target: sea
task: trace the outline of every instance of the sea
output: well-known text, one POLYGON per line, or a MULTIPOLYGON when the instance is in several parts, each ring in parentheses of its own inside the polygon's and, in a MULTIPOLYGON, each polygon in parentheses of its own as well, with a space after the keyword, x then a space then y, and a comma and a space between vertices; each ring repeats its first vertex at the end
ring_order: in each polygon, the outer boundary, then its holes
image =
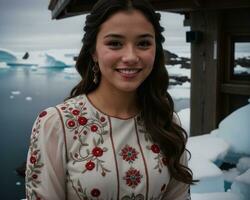
MULTIPOLYGON (((44 109, 61 103, 69 94, 70 90, 79 82, 80 77, 74 68, 74 58, 77 54, 77 50, 55 50, 17 53, 4 49, 0 49, 0 109, 1 113, 0 124, 0 130, 1 136, 0 145, 1 171, 0 169, 1 177, 0 185, 1 191, 1 199, 8 199, 13 200, 25 198, 25 191, 24 178, 19 176, 16 171, 26 160, 29 144, 32 126, 38 114, 44 109)), ((189 97, 185 98, 180 98, 176 99, 178 110, 189 106, 189 97)))

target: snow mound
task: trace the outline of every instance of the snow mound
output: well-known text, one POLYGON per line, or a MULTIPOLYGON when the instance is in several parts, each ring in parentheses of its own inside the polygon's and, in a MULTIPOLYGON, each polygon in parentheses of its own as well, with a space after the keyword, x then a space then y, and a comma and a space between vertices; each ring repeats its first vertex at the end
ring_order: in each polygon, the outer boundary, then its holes
POLYGON ((242 173, 246 172, 249 168, 250 170, 250 157, 244 157, 240 158, 237 164, 237 170, 241 172, 242 173))
POLYGON ((187 148, 191 153, 191 155, 206 158, 212 162, 219 161, 223 160, 229 150, 230 147, 229 144, 222 139, 215 136, 215 135, 210 134, 206 134, 204 135, 189 137, 187 144, 187 148))
POLYGON ((240 195, 242 200, 249 200, 250 194, 250 170, 249 168, 246 172, 235 178, 235 180, 232 185, 231 189, 233 190, 231 191, 237 194, 240 195))
POLYGON ((213 163, 210 161, 202 157, 197 157, 193 155, 192 155, 191 159, 188 164, 193 173, 193 175, 194 179, 198 179, 200 181, 196 184, 191 186, 191 192, 194 193, 201 193, 220 192, 224 192, 224 180, 222 171, 213 163))
POLYGON ((230 144, 230 151, 233 152, 237 154, 243 154, 250 155, 250 125, 249 121, 250 117, 250 104, 247 104, 247 105, 240 108, 233 112, 220 122, 218 130, 218 134, 217 136, 223 139, 230 144))

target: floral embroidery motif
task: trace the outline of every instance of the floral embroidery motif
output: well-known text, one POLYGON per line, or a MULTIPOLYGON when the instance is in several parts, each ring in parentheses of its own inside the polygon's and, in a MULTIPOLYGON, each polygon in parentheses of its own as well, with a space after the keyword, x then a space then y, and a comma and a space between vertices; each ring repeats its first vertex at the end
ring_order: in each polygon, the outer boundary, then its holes
POLYGON ((127 196, 122 197, 122 200, 144 200, 145 199, 144 195, 141 194, 135 195, 133 192, 131 196, 125 195, 127 196))
MULTIPOLYGON (((75 162, 80 162, 87 161, 84 167, 85 169, 81 172, 84 173, 88 171, 92 171, 95 167, 97 172, 99 168, 101 171, 101 175, 104 176, 105 176, 107 172, 109 172, 111 171, 106 168, 105 168, 103 164, 105 161, 99 159, 104 155, 102 154, 108 150, 105 146, 104 148, 99 147, 99 146, 101 142, 100 138, 96 143, 95 139, 93 139, 94 147, 91 151, 88 149, 86 149, 86 155, 84 157, 80 147, 79 151, 73 155, 72 153, 70 154, 72 159, 73 159, 73 164, 77 163, 75 162)), ((88 146, 88 144, 82 144, 82 146, 88 146)))
POLYGON ((96 112, 95 117, 95 118, 88 119, 86 116, 87 112, 86 111, 87 109, 84 102, 79 102, 81 103, 71 102, 74 106, 72 106, 68 103, 67 102, 60 107, 61 111, 63 112, 65 117, 67 118, 65 124, 68 129, 72 132, 73 132, 73 139, 76 140, 78 139, 80 143, 83 138, 81 137, 83 137, 89 133, 93 133, 98 135, 103 145, 104 141, 103 136, 107 134, 109 132, 104 129, 107 125, 107 121, 105 117, 104 116, 100 116, 98 112, 96 112))
POLYGON ((31 138, 30 146, 29 150, 30 152, 29 163, 27 164, 26 175, 26 183, 27 191, 26 189, 27 194, 26 194, 28 199, 34 199, 38 200, 41 199, 32 188, 37 188, 40 183, 41 183, 40 178, 41 170, 44 165, 42 161, 41 162, 41 157, 40 150, 38 146, 38 137, 40 132, 41 124, 41 119, 45 116, 47 115, 47 111, 44 111, 40 113, 38 118, 32 131, 31 138))
POLYGON ((150 145, 146 146, 147 149, 152 151, 155 155, 156 153, 156 157, 154 158, 157 162, 157 163, 154 168, 154 169, 158 169, 158 170, 160 174, 162 172, 162 168, 167 165, 168 161, 167 158, 163 156, 160 150, 160 147, 156 144, 151 144, 153 145, 149 146, 150 145))
POLYGON ((123 160, 130 162, 128 163, 133 163, 134 160, 138 158, 137 155, 140 154, 136 151, 137 150, 128 145, 127 145, 120 151, 122 152, 118 155, 122 156, 123 160))
POLYGON ((123 178, 125 181, 126 179, 126 184, 132 188, 134 188, 132 189, 136 188, 137 185, 141 183, 141 179, 143 176, 141 175, 139 170, 135 169, 132 166, 126 173, 126 174, 123 178))
POLYGON ((77 186, 78 187, 75 187, 73 186, 77 193, 80 198, 80 199, 85 200, 102 200, 99 198, 101 194, 101 192, 98 188, 94 188, 90 190, 90 192, 87 192, 87 191, 86 187, 84 190, 83 188, 79 180, 78 179, 77 186), (87 194, 89 193, 89 195, 87 194))
POLYGON ((95 113, 95 117, 91 118, 87 118, 87 108, 84 102, 77 102, 69 100, 69 103, 64 103, 64 105, 60 107, 63 113, 66 118, 65 124, 69 131, 73 133, 73 139, 80 143, 79 148, 76 152, 70 152, 70 156, 72 159, 74 164, 77 162, 85 162, 82 173, 96 169, 96 171, 100 171, 101 175, 105 176, 107 172, 111 171, 103 166, 106 161, 100 160, 104 153, 108 151, 108 148, 100 146, 104 143, 104 135, 108 134, 108 131, 104 129, 106 128, 108 123, 106 117, 102 116, 97 112, 95 113), (92 149, 88 148, 89 144, 85 142, 86 136, 88 134, 93 134, 93 142, 94 146, 92 149))

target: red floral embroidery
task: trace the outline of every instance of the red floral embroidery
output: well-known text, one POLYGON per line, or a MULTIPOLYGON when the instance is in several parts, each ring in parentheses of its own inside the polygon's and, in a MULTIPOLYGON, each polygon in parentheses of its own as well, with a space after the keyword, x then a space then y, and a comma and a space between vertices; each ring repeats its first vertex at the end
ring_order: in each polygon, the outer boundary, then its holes
POLYGON ((140 183, 141 183, 141 178, 143 177, 140 173, 140 171, 135 169, 132 166, 126 173, 126 174, 123 178, 125 181, 126 179, 126 184, 131 187, 134 188, 140 183))
POLYGON ((94 197, 99 197, 101 193, 99 189, 94 188, 91 192, 91 195, 94 197))
POLYGON ((151 150, 155 153, 157 154, 160 153, 160 149, 158 145, 154 144, 151 146, 151 150))
POLYGON ((73 161, 73 165, 77 162, 83 163, 83 172, 81 173, 89 172, 94 169, 99 172, 100 172, 102 176, 105 176, 107 172, 111 172, 105 166, 105 161, 101 159, 103 154, 109 149, 100 145, 104 143, 104 135, 108 134, 108 130, 105 130, 108 124, 106 117, 101 115, 97 112, 95 113, 95 117, 88 118, 88 110, 86 106, 86 102, 82 102, 82 98, 78 98, 72 99, 64 103, 60 108, 64 116, 65 120, 65 124, 68 129, 67 132, 68 134, 72 133, 72 138, 75 142, 79 142, 79 147, 73 152, 69 152, 70 156, 73 161), (94 145, 92 147, 90 144, 86 143, 86 136, 90 133, 94 133, 93 140, 94 145), (87 147, 90 145, 91 148, 87 147), (65 109, 61 108, 65 107, 65 109))
MULTIPOLYGON (((87 161, 86 165, 85 163, 85 168, 82 173, 93 170, 95 167, 98 171, 100 170, 102 176, 105 176, 107 172, 109 172, 111 171, 104 167, 104 161, 100 159, 103 155, 108 149, 105 147, 102 148, 98 146, 101 144, 101 140, 99 139, 97 142, 94 138, 93 142, 95 147, 90 151, 89 149, 86 149, 87 155, 84 156, 80 154, 82 154, 83 153, 79 151, 79 152, 74 154, 70 153, 71 157, 73 160, 73 164, 76 162, 82 162, 87 161)), ((81 144, 84 146, 88 146, 88 144, 83 144, 85 143, 81 144)))
POLYGON ((38 175, 37 174, 33 174, 32 177, 33 179, 37 179, 38 177, 38 175))
POLYGON ((133 163, 137 157, 138 153, 139 154, 135 149, 128 145, 126 145, 121 151, 120 156, 124 157, 123 158, 123 160, 130 162, 128 163, 133 163))
POLYGON ((35 156, 31 155, 33 156, 30 156, 30 163, 35 164, 37 160, 35 156))
POLYGON ((36 121, 33 130, 32 129, 31 139, 29 151, 30 156, 29 158, 29 162, 27 163, 26 174, 26 195, 28 199, 39 199, 40 197, 38 196, 33 188, 36 188, 41 183, 40 178, 41 170, 44 165, 41 160, 40 150, 38 144, 38 137, 40 132, 41 124, 41 120, 40 118, 42 118, 47 115, 47 111, 44 111, 39 114, 39 117, 36 121))
POLYGON ((87 170, 93 170, 95 167, 95 163, 91 161, 87 162, 85 166, 87 170))
POLYGON ((91 131, 94 132, 95 132, 99 129, 98 128, 96 125, 92 125, 91 127, 91 131))
POLYGON ((103 155, 103 151, 100 147, 96 147, 92 150, 92 154, 97 157, 101 157, 103 155))
POLYGON ((46 114, 47 116, 47 111, 44 111, 40 113, 39 116, 41 118, 45 116, 46 114))
MULTIPOLYGON (((67 102, 61 107, 60 108, 64 114, 65 118, 67 119, 66 122, 66 127, 73 132, 73 133, 78 135, 78 140, 81 140, 83 135, 87 135, 88 132, 95 132, 98 136, 99 134, 102 143, 104 142, 103 137, 105 135, 109 132, 103 129, 107 126, 107 121, 105 117, 104 116, 100 116, 98 112, 96 112, 95 118, 88 119, 85 115, 88 113, 86 111, 87 109, 84 102, 75 102, 75 100, 74 100, 67 102)), ((73 139, 77 139, 76 138, 77 137, 71 136, 74 137, 73 139)))
POLYGON ((87 118, 83 117, 80 116, 78 119, 78 123, 83 126, 87 124, 88 120, 87 118))
POLYGON ((79 115, 80 111, 78 110, 73 110, 72 113, 74 115, 79 115))
POLYGON ((61 106, 61 110, 66 110, 67 107, 63 106, 62 108, 61 106))
POLYGON ((75 121, 71 120, 69 120, 65 123, 67 123, 68 127, 70 127, 70 128, 75 126, 76 125, 75 121))
POLYGON ((102 116, 100 119, 101 122, 105 122, 106 118, 105 120, 105 117, 102 116))
POLYGON ((149 146, 146 146, 147 149, 151 151, 155 154, 156 154, 156 157, 154 158, 156 161, 157 162, 154 168, 154 169, 158 169, 159 173, 163 172, 162 171, 162 168, 167 165, 168 161, 166 157, 165 158, 161 152, 159 145, 155 144, 150 145, 152 146, 147 145, 149 146))
POLYGON ((97 199, 101 200, 103 198, 100 198, 101 194, 101 192, 98 188, 94 188, 91 190, 89 192, 87 188, 83 188, 80 181, 78 179, 77 183, 74 183, 73 180, 69 179, 69 180, 72 184, 72 186, 76 192, 77 194, 80 198, 80 199, 85 200, 95 200, 93 199, 99 200, 97 199))

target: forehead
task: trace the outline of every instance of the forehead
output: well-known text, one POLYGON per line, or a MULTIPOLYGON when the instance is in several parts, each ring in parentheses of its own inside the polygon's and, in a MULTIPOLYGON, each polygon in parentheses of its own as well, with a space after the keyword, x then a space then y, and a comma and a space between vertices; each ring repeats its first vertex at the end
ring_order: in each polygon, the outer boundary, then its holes
POLYGON ((145 17, 141 11, 136 10, 133 10, 129 11, 120 11, 114 14, 103 23, 100 28, 99 34, 101 35, 116 32, 114 33, 127 34, 141 34, 150 33, 154 36, 154 28, 150 21, 145 17))

